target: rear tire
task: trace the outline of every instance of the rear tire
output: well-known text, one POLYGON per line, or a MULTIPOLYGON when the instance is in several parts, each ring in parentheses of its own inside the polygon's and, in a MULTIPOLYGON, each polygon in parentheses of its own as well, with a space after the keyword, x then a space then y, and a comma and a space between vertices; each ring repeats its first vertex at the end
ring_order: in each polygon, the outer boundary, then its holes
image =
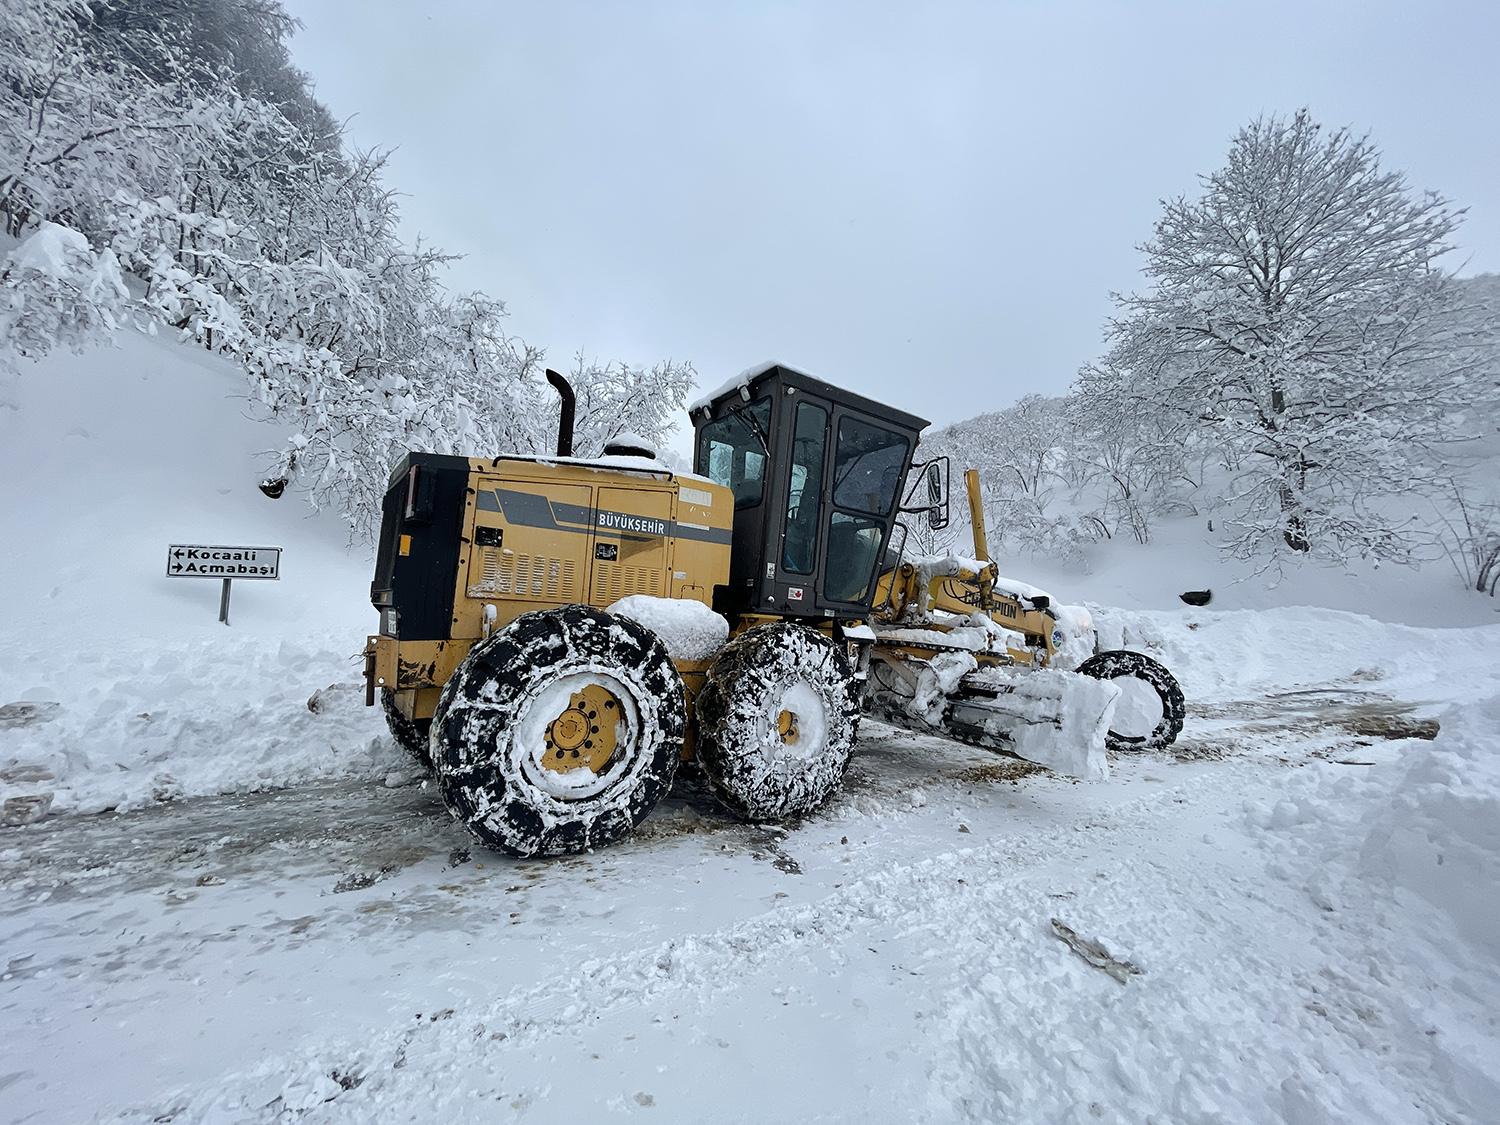
POLYGON ((579 604, 525 614, 473 648, 444 687, 434 718, 432 743, 440 790, 447 806, 484 845, 520 857, 581 853, 610 843, 629 833, 668 792, 683 748, 686 692, 662 640, 639 624, 579 604))
POLYGON ((1126 650, 1113 650, 1097 654, 1085 661, 1077 669, 1078 673, 1103 680, 1110 680, 1128 676, 1141 680, 1154 690, 1161 702, 1162 717, 1153 730, 1146 736, 1134 736, 1108 731, 1106 738, 1107 749, 1119 752, 1164 748, 1174 742, 1182 729, 1185 717, 1185 698, 1178 682, 1162 664, 1143 654, 1126 650))
POLYGON ((811 811, 823 803, 841 782, 854 748, 858 697, 852 669, 842 648, 814 629, 787 622, 753 628, 728 642, 708 670, 696 703, 696 751, 712 792, 729 811, 748 821, 772 821, 811 811))
POLYGON ((396 705, 394 692, 387 688, 381 688, 381 704, 391 735, 395 742, 407 752, 416 763, 429 772, 433 769, 429 743, 431 719, 412 719, 403 714, 396 705))

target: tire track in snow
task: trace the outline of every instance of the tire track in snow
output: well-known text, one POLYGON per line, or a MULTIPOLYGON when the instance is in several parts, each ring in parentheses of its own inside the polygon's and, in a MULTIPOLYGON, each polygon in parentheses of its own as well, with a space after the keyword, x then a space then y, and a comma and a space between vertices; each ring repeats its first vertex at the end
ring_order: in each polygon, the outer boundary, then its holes
MULTIPOLYGON (((317 1043, 228 1079, 213 1090, 165 1100, 154 1109, 122 1116, 121 1120, 209 1121, 356 1120, 395 1100, 437 1117, 460 1112, 477 1084, 499 1089, 514 1081, 506 1073, 506 1061, 545 1040, 570 1035, 589 1022, 626 1008, 659 1009, 672 1003, 706 1006, 769 965, 835 952, 858 933, 873 928, 902 939, 926 933, 950 948, 960 943, 976 951, 991 944, 996 910, 1020 898, 1045 911, 1045 892, 1020 888, 1040 868, 1073 865, 1107 833, 1139 833, 1160 822, 1176 801, 1194 800, 1265 770, 1253 761, 1200 774, 1176 786, 1127 801, 1083 821, 1022 839, 1010 838, 872 872, 817 902, 783 906, 722 930, 685 936, 581 965, 578 972, 518 991, 479 1012, 454 1013, 383 1033, 365 1046, 344 1042, 317 1043)), ((1035 934, 1010 932, 1010 939, 1027 945, 1044 940, 1035 934)), ((1067 952, 1048 935, 1042 948, 1058 958, 1067 952)))
MULTIPOLYGON (((409 1109, 424 1119, 495 1120, 506 1112, 489 1094, 523 1092, 509 1108, 523 1114, 556 1068, 531 1064, 537 1052, 576 1050, 589 1027, 632 1010, 722 1012, 766 973, 829 975, 872 941, 902 942, 922 962, 934 1015, 924 1046, 929 1102, 900 1107, 907 1120, 1143 1120, 1155 1110, 1182 1121, 1480 1121, 1462 1087, 1484 1088, 1421 1022, 1420 1003, 1438 987, 1421 967, 1422 935, 1382 947, 1390 906, 1353 885, 1337 912, 1318 907, 1306 881, 1347 853, 1358 826, 1333 824, 1307 855, 1286 857, 1259 838, 1245 828, 1245 799, 1276 796, 1296 776, 1316 772, 1328 735, 1288 734, 1279 759, 1313 767, 1291 771, 1258 756, 1228 759, 1164 788, 1027 837, 1001 840, 875 871, 815 902, 779 907, 747 921, 602 958, 489 1004, 386 1031, 363 1044, 328 1039, 121 1120, 354 1122, 409 1109), (1044 927, 1051 912, 1147 969, 1125 989, 1077 962, 1044 927)), ((1451 1002, 1446 1026, 1480 1025, 1474 1003, 1451 1002)), ((1474 995, 1500 1000, 1491 972, 1474 995)))

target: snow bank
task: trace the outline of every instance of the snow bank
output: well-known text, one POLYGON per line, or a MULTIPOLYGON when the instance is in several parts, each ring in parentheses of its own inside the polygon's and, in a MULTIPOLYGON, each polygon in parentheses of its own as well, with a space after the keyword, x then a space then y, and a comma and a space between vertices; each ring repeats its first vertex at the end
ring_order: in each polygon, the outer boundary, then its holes
MULTIPOLYGON (((1245 823, 1272 851, 1271 875, 1298 882, 1321 910, 1337 913, 1352 899, 1373 894, 1386 899, 1415 926, 1417 918, 1444 919, 1454 932, 1492 964, 1500 967, 1500 758, 1500 695, 1479 703, 1456 706, 1442 713, 1442 729, 1434 742, 1411 739, 1400 743, 1396 760, 1383 760, 1379 748, 1362 751, 1373 760, 1361 769, 1358 761, 1312 762, 1282 779, 1279 796, 1246 804, 1245 823)), ((1445 941, 1440 932, 1426 940, 1445 941)))
POLYGON ((1385 622, 1356 613, 1310 607, 1222 611, 1193 610, 1133 611, 1088 604, 1102 649, 1131 649, 1149 654, 1167 666, 1180 681, 1189 703, 1244 699, 1310 685, 1345 684, 1436 705, 1500 695, 1500 624, 1458 629, 1421 628, 1385 622))
POLYGON ((1464 938, 1500 957, 1500 806, 1500 700, 1498 696, 1478 705, 1454 710, 1444 716, 1441 733, 1433 744, 1418 744, 1403 759, 1404 772, 1394 790, 1389 806, 1376 818, 1363 853, 1363 871, 1369 876, 1383 879, 1416 894, 1446 913, 1464 938))
MULTIPOLYGON (((56 704, 24 722, 0 722, 0 781, 6 793, 54 791, 53 812, 89 812, 181 797, 292 786, 324 778, 406 776, 410 764, 390 740, 379 708, 364 708, 359 653, 376 620, 367 598, 372 561, 363 544, 350 550, 347 528, 335 513, 311 515, 299 499, 268 500, 255 486, 264 475, 262 452, 281 443, 286 430, 251 418, 243 373, 197 349, 127 331, 107 351, 57 352, 0 380, 0 476, 10 483, 0 544, 0 706, 25 701, 56 704), (220 582, 166 578, 166 549, 173 541, 283 546, 281 580, 233 583, 230 628, 217 623, 220 582)), ((59 234, 62 251, 77 244, 59 234)))
POLYGON ((221 629, 223 636, 170 643, 159 640, 74 638, 65 646, 11 643, 0 648, 0 705, 24 700, 49 704, 33 720, 0 726, 0 799, 52 791, 54 812, 94 813, 186 797, 281 788, 334 777, 384 778, 396 771, 403 779, 412 773, 411 763, 389 738, 380 708, 366 708, 357 651, 363 639, 334 634, 283 640, 243 636, 221 629))
POLYGON ((695 662, 710 659, 727 640, 729 629, 728 622, 701 602, 688 599, 671 599, 632 594, 608 606, 607 612, 631 619, 651 630, 662 639, 674 661, 695 662))

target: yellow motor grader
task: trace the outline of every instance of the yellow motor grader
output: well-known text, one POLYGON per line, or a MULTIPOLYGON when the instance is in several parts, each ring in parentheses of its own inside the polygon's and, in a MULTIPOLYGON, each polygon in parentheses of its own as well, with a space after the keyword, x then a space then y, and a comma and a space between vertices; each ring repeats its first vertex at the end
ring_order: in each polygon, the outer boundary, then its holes
POLYGON ((485 845, 519 856, 567 854, 598 848, 627 834, 668 793, 680 762, 693 758, 722 805, 747 820, 777 820, 814 810, 838 787, 852 754, 859 714, 968 741, 1083 776, 1104 776, 1105 747, 1164 747, 1182 728, 1183 695, 1168 671, 1139 652, 1096 652, 1088 619, 1029 587, 1000 579, 987 555, 975 473, 967 473, 975 558, 909 556, 905 515, 946 527, 950 504, 948 459, 912 463, 925 420, 858 396, 782 364, 751 369, 689 410, 695 433, 694 473, 671 472, 639 441, 617 440, 595 459, 572 458, 573 394, 563 377, 547 372, 563 399, 556 457, 471 458, 411 452, 396 466, 385 499, 372 596, 381 626, 366 648, 367 703, 383 705, 394 737, 435 774, 447 808, 485 845), (1123 686, 1134 688, 1134 725, 1114 721, 1123 686))

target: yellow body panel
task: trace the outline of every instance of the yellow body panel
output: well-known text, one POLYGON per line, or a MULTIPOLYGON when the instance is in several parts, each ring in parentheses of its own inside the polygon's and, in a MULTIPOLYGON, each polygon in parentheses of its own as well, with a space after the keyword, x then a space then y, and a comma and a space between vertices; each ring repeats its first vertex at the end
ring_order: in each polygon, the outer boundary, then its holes
MULTIPOLYGON (((711 606, 713 587, 728 582, 734 503, 730 489, 696 478, 682 479, 672 473, 622 470, 568 461, 470 458, 450 640, 406 641, 374 636, 375 685, 396 691, 398 709, 416 719, 431 718, 442 686, 475 642, 528 611, 581 602, 603 609, 630 594, 693 599, 711 606)), ((679 666, 691 697, 701 685, 706 662, 679 666)))

